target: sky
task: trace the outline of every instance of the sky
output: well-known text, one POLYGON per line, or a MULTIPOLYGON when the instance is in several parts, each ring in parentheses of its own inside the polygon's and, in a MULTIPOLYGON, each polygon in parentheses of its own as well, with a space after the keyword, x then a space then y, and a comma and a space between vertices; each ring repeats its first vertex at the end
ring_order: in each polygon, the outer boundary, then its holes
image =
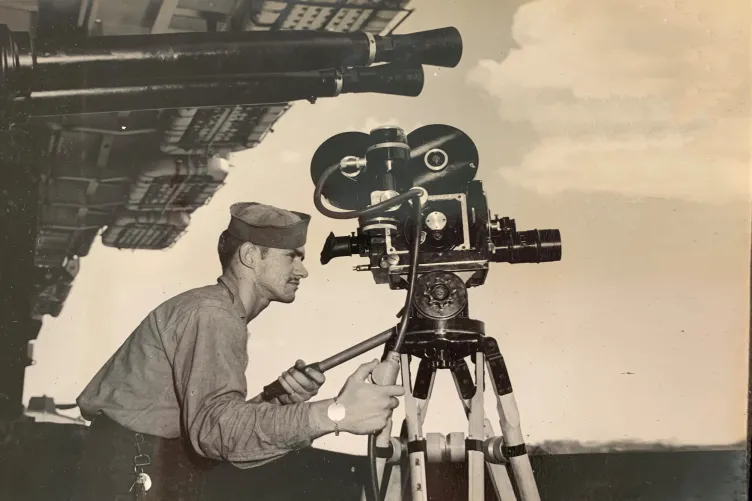
MULTIPOLYGON (((309 161, 317 147, 333 134, 391 124, 410 130, 425 124, 444 123, 461 129, 473 139, 480 153, 479 172, 492 212, 515 218, 518 229, 559 228, 563 239, 563 259, 555 264, 493 264, 486 284, 468 291, 472 313, 498 341, 512 378, 526 441, 573 440, 588 442, 627 440, 672 444, 721 445, 745 439, 749 346, 750 207, 749 144, 749 34, 747 5, 740 0, 645 0, 539 0, 524 2, 413 1, 416 11, 399 29, 400 34, 454 25, 464 37, 463 61, 454 69, 426 68, 425 89, 419 98, 351 94, 293 106, 259 147, 234 155, 231 175, 209 204, 194 213, 189 231, 168 251, 117 251, 97 242, 83 262, 72 292, 59 318, 47 318, 35 346, 36 364, 27 370, 25 397, 47 394, 60 403, 72 402, 98 369, 153 307, 181 291, 214 282, 220 273, 215 240, 229 220, 228 206, 237 201, 258 201, 312 214, 306 262, 310 273, 292 305, 273 304, 250 324, 248 383, 251 397, 300 357, 310 363, 326 358, 394 325, 405 294, 374 283, 369 274, 351 270, 363 258, 339 258, 322 267, 317 257, 330 230, 342 236, 356 230, 356 222, 330 220, 315 211, 309 161)), ((439 372, 423 431, 467 433, 467 424, 449 373, 439 372)), ((382 355, 379 347, 329 371, 319 398, 334 397, 357 366, 382 355)), ((365 455, 366 438, 342 434, 316 440, 315 447, 365 455)), ((499 433, 494 397, 489 388, 485 401, 488 415, 499 433)), ((396 423, 404 417, 402 406, 395 411, 396 423)))

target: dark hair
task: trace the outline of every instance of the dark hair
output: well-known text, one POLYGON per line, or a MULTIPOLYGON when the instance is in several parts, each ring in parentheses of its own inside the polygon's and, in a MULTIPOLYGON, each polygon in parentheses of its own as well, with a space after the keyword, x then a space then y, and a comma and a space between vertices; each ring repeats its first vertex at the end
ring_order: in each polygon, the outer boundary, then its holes
MULTIPOLYGON (((233 236, 225 229, 221 234, 218 241, 218 252, 219 258, 223 271, 226 271, 229 267, 233 258, 237 253, 239 248, 245 241, 233 236)), ((261 258, 265 258, 269 250, 266 246, 255 246, 260 250, 261 258)))

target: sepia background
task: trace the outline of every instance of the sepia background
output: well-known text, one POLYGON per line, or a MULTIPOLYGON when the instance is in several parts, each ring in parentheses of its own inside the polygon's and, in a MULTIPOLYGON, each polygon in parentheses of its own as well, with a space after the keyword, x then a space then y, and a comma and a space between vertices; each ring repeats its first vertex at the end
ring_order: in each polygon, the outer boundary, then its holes
MULTIPOLYGON (((357 94, 294 105, 259 147, 232 156, 233 170, 210 204, 195 212, 188 233, 168 251, 119 251, 96 242, 84 261, 66 306, 58 318, 46 318, 34 350, 35 365, 26 370, 25 399, 46 393, 60 403, 72 402, 88 381, 151 309, 178 292, 214 282, 221 272, 216 253, 217 236, 229 221, 228 207, 236 201, 258 201, 312 214, 306 263, 310 273, 293 305, 274 304, 250 325, 249 397, 256 394, 298 358, 314 363, 394 325, 405 294, 374 284, 370 275, 351 270, 362 258, 340 258, 322 267, 317 257, 330 230, 341 236, 356 230, 356 221, 331 221, 315 211, 309 161, 317 147, 333 134, 395 123, 409 132, 420 125, 443 123, 463 129, 475 142, 480 152, 480 173, 493 213, 516 218, 518 230, 555 227, 562 231, 563 261, 543 264, 493 265, 487 284, 470 291, 470 314, 486 323, 487 333, 498 339, 512 377, 526 438, 530 444, 559 439, 586 442, 635 441, 645 443, 717 446, 745 441, 749 352, 750 200, 749 153, 749 11, 742 0, 645 0, 538 0, 527 2, 413 0, 416 11, 400 28, 401 34, 451 25, 461 30, 465 49, 461 64, 455 69, 427 68, 425 89, 419 99, 357 94)), ((439 373, 424 431, 467 431, 467 424, 449 374, 439 373)), ((320 397, 333 397, 358 364, 382 355, 378 348, 328 372, 320 397)), ((365 455, 366 438, 344 435, 317 440, 315 447, 365 455)), ((486 400, 493 421, 496 404, 489 391, 486 400)))

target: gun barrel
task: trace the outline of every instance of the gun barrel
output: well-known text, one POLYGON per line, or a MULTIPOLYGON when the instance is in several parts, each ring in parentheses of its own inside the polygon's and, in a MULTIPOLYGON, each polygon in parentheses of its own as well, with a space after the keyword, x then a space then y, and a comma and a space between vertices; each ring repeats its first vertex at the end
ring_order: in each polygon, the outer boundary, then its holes
POLYGON ((80 88, 93 85, 106 86, 116 82, 131 81, 143 84, 170 78, 175 80, 191 76, 299 72, 354 66, 369 66, 376 58, 369 52, 369 41, 365 33, 310 32, 287 30, 268 32, 237 32, 179 33, 127 36, 111 36, 86 38, 75 45, 59 45, 39 46, 35 48, 37 90, 80 88))
POLYGON ((355 68, 343 71, 332 70, 276 74, 258 74, 217 78, 199 78, 179 83, 165 82, 146 85, 125 85, 121 86, 52 90, 33 92, 27 97, 16 97, 10 103, 10 117, 37 117, 61 115, 191 107, 207 107, 241 105, 262 105, 337 96, 341 94, 375 92, 394 95, 417 96, 423 88, 423 68, 405 68, 400 65, 381 65, 373 68, 355 68))
POLYGON ((393 62, 452 66, 457 64, 462 51, 462 42, 456 28, 445 28, 412 34, 379 36, 364 32, 345 33, 322 31, 300 31, 296 30, 184 33, 82 37, 66 44, 41 40, 32 41, 28 33, 10 31, 6 25, 0 25, 0 52, 8 64, 0 72, 0 82, 6 94, 22 96, 37 91, 128 85, 138 86, 170 79, 175 82, 197 76, 282 73, 369 66, 375 63, 393 62), (14 78, 19 74, 33 73, 33 78, 14 78))

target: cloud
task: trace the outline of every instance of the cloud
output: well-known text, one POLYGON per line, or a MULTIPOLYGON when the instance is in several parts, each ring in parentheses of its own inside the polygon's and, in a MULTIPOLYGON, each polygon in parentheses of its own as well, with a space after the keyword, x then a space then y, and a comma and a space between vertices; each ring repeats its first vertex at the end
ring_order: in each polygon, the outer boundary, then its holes
POLYGON ((285 163, 296 163, 302 160, 302 155, 298 152, 286 150, 280 154, 281 160, 285 163))
POLYGON ((372 129, 380 127, 391 126, 401 127, 408 134, 417 128, 425 124, 414 122, 407 123, 403 120, 400 120, 393 116, 392 117, 384 119, 376 117, 369 117, 360 125, 350 125, 342 129, 344 131, 354 131, 358 132, 369 133, 372 129))
POLYGON ((504 122, 532 125, 539 139, 527 152, 520 164, 504 164, 499 170, 507 180, 547 193, 569 190, 609 191, 636 196, 673 197, 702 202, 723 202, 747 197, 750 189, 749 176, 748 28, 746 7, 740 1, 652 0, 639 3, 626 0, 543 0, 520 7, 514 21, 514 35, 521 48, 502 61, 482 60, 468 73, 468 82, 494 99, 504 122))
MULTIPOLYGON (((373 129, 378 127, 387 126, 396 126, 401 127, 400 121, 397 118, 393 117, 384 120, 373 117, 369 117, 363 126, 355 130, 362 132, 369 133, 373 129)), ((406 130, 407 133, 410 130, 406 130)))

